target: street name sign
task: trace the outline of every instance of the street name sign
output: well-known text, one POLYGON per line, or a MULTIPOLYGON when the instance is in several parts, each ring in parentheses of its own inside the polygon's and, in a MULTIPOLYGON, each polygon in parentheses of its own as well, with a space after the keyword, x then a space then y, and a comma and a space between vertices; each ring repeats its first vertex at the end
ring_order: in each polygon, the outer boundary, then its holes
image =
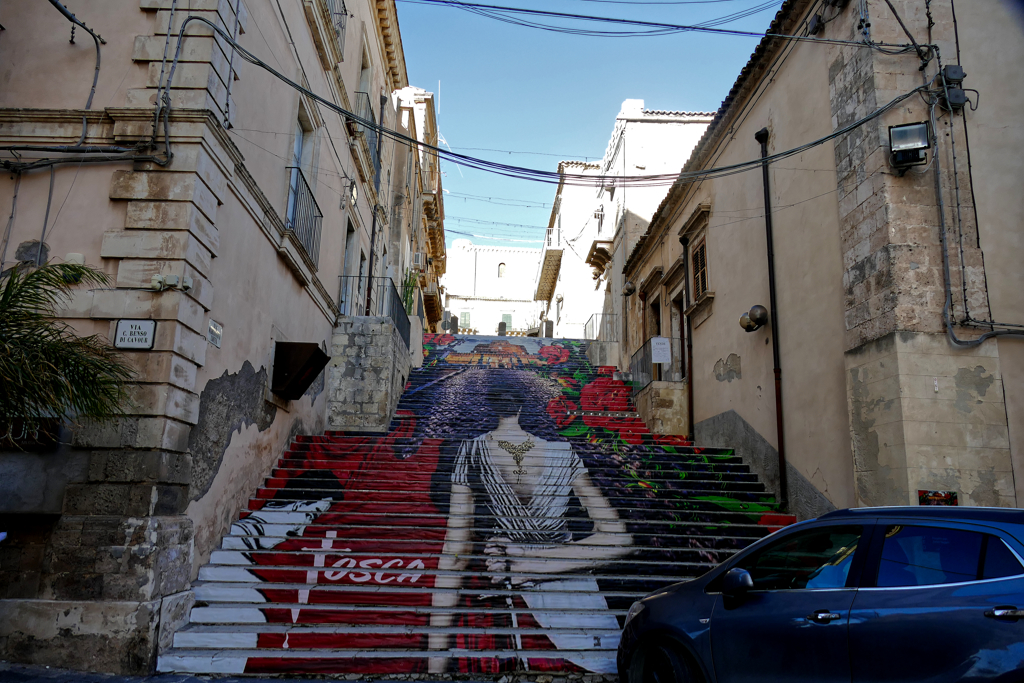
POLYGON ((117 321, 114 346, 119 349, 142 350, 149 350, 153 348, 155 339, 156 320, 148 320, 122 319, 117 321))

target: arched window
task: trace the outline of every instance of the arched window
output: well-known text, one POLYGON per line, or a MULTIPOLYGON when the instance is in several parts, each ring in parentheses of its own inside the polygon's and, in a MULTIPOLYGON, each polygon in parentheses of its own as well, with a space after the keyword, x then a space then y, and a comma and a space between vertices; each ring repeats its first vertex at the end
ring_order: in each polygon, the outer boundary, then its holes
POLYGON ((505 263, 500 263, 498 266, 498 278, 503 278, 505 274, 505 270, 506 268, 505 263))

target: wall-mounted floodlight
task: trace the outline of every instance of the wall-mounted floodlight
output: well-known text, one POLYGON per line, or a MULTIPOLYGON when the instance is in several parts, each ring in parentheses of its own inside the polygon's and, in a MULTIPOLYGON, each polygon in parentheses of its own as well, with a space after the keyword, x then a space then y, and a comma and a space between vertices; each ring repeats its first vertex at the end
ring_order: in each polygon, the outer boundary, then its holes
POLYGON ((635 285, 630 281, 626 281, 622 288, 622 296, 630 296, 635 293, 636 289, 635 285))
POLYGON ((928 122, 889 126, 889 133, 891 154, 890 159, 892 166, 900 171, 901 176, 908 167, 927 163, 927 151, 931 146, 928 122))

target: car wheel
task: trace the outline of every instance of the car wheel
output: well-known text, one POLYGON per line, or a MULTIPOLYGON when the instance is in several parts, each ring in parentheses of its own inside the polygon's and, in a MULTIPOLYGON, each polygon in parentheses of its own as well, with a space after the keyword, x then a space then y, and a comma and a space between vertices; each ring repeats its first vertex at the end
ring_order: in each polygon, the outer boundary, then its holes
POLYGON ((637 651, 632 660, 629 675, 629 683, 696 683, 702 679, 695 675, 692 668, 684 655, 676 651, 671 644, 658 643, 648 645, 637 651))

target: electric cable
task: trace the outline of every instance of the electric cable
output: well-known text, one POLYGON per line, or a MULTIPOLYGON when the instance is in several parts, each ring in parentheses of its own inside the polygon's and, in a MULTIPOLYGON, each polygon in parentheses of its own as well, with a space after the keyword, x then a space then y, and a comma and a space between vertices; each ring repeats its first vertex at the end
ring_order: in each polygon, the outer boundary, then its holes
POLYGON ((815 37, 745 31, 717 28, 712 25, 720 20, 712 20, 707 24, 687 25, 569 13, 553 12, 552 11, 465 2, 458 0, 395 0, 411 4, 440 5, 471 11, 512 14, 565 19, 645 27, 657 34, 685 32, 699 32, 758 38, 770 37, 796 41, 805 41, 823 44, 851 45, 865 47, 898 48, 912 50, 913 46, 895 44, 820 38, 815 37))
MULTIPOLYGON (((173 74, 178 64, 185 31, 190 22, 197 21, 211 28, 245 60, 266 71, 308 97, 350 120, 357 122, 381 136, 433 152, 440 158, 457 162, 469 167, 509 177, 546 183, 591 186, 663 186, 700 178, 725 176, 759 167, 764 160, 756 159, 723 167, 698 171, 647 176, 611 176, 564 174, 498 163, 463 155, 421 142, 348 111, 284 76, 231 39, 222 29, 203 17, 190 16, 183 22, 179 32, 178 42, 169 77, 173 81, 173 74)), ((908 98, 926 88, 922 86, 899 96, 874 112, 822 138, 766 158, 770 162, 795 155, 836 138, 880 116, 908 98)))
POLYGON ((42 266, 42 254, 43 248, 52 200, 54 187, 55 173, 55 166, 50 165, 50 170, 49 187, 43 225, 37 250, 36 261, 37 266, 42 266))
MULTIPOLYGON (((96 91, 101 65, 101 55, 100 44, 106 44, 107 41, 100 36, 79 19, 57 0, 49 0, 52 5, 74 25, 78 25, 88 32, 94 41, 96 55, 94 73, 91 89, 85 107, 86 110, 91 109, 92 102, 96 91)), ((83 144, 86 137, 87 129, 87 118, 83 114, 83 125, 79 145, 83 144)))

